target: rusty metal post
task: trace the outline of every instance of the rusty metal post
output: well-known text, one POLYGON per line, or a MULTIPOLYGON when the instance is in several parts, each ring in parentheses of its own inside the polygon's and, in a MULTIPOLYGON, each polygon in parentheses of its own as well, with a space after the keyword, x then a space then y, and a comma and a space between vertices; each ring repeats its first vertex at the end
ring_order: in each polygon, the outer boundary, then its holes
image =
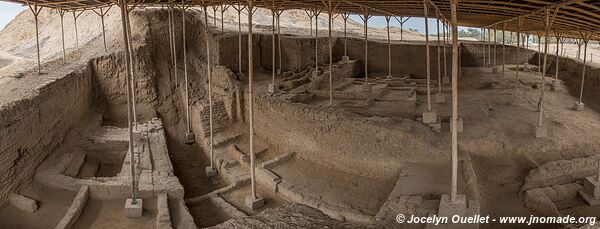
POLYGON ((458 139, 457 135, 458 121, 458 67, 459 69, 458 60, 459 56, 458 49, 458 31, 457 10, 458 0, 451 0, 452 34, 453 34, 452 39, 452 66, 453 64, 452 71, 452 120, 451 124, 452 126, 451 131, 452 131, 451 135, 452 153, 451 157, 452 161, 451 202, 456 202, 457 190, 458 164, 458 139))
POLYGON ((136 7, 133 4, 132 8, 127 10, 126 21, 126 26, 128 35, 128 39, 129 45, 128 44, 130 54, 129 56, 131 60, 130 61, 132 65, 131 71, 132 75, 132 84, 133 96, 132 94, 133 101, 132 99, 133 107, 133 113, 134 127, 136 131, 137 129, 137 114, 136 110, 137 106, 136 91, 137 86, 136 83, 137 82, 136 77, 136 70, 134 64, 135 54, 133 51, 132 36, 131 31, 129 13, 130 15, 130 10, 132 10, 136 7))
MULTIPOLYGON (((38 20, 38 16, 41 11, 42 7, 38 7, 37 3, 33 3, 33 7, 29 2, 28 5, 29 8, 32 12, 34 16, 35 26, 36 41, 37 53, 37 60, 38 70, 38 74, 41 74, 41 65, 40 52, 39 37, 38 20)), ((62 21, 62 17, 61 15, 61 19, 62 21)))
POLYGON ((430 52, 429 41, 428 20, 428 0, 423 0, 424 9, 425 25, 425 30, 426 36, 425 36, 426 58, 426 65, 427 87, 427 110, 428 112, 432 111, 431 97, 430 82, 430 52))

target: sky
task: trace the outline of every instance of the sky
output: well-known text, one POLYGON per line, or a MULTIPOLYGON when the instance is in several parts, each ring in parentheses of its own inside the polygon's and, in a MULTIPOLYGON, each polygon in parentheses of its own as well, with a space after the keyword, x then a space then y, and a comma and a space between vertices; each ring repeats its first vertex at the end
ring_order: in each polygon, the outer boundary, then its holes
POLYGON ((26 7, 18 4, 2 2, 0 0, 0 30, 4 28, 17 14, 26 9, 26 7))
MULTIPOLYGON (((0 30, 4 28, 16 15, 27 8, 26 6, 22 6, 18 4, 12 3, 8 3, 0 1, 0 30)), ((415 29, 419 32, 425 34, 424 18, 411 18, 405 23, 403 28, 408 29, 410 28, 415 29)), ((368 23, 370 27, 378 27, 382 28, 386 26, 386 22, 385 17, 379 16, 377 17, 372 17, 368 23)), ((429 19, 429 30, 430 34, 437 34, 436 21, 435 19, 429 19)), ((400 25, 397 20, 393 19, 390 22, 390 26, 394 26, 399 27, 400 25)), ((351 18, 357 22, 362 23, 361 18, 357 15, 352 15, 351 18)))

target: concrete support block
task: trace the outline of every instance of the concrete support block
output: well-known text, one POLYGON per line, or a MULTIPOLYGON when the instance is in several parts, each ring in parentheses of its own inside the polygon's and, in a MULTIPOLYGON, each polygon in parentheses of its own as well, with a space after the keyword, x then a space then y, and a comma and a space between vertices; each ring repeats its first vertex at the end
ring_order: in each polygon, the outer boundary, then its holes
POLYGON ((551 89, 555 91, 560 91, 561 89, 561 84, 560 80, 554 80, 551 86, 551 89))
POLYGON ((582 103, 578 102, 575 102, 574 105, 574 110, 579 111, 583 111, 585 107, 585 104, 581 102, 582 103))
POLYGON ((131 198, 128 198, 126 201, 124 209, 124 213, 126 217, 131 218, 137 218, 142 216, 143 210, 143 200, 141 199, 136 199, 136 204, 133 204, 131 198))
POLYGON ((251 195, 246 196, 245 201, 246 206, 252 210, 255 210, 260 208, 264 206, 265 202, 265 199, 260 194, 256 194, 256 198, 252 198, 254 197, 251 195))
POLYGON ((214 167, 209 166, 205 167, 205 172, 206 176, 210 178, 213 177, 217 176, 218 174, 218 170, 214 167))
POLYGON ((443 77, 442 79, 442 83, 443 85, 447 85, 450 84, 450 78, 448 77, 443 77))
POLYGON ((495 67, 492 67, 491 71, 492 69, 492 73, 495 73, 493 74, 498 73, 498 68, 494 66, 495 67))
POLYGON ((312 72, 312 78, 314 78, 318 77, 321 73, 321 71, 316 70, 312 72))
MULTIPOLYGON (((469 217, 475 217, 479 216, 480 212, 480 207, 478 202, 471 200, 467 200, 465 195, 457 195, 454 202, 451 200, 449 195, 442 195, 439 207, 437 217, 446 217, 450 219, 454 216, 469 217)), ((479 228, 479 224, 477 223, 454 224, 449 221, 449 223, 444 225, 438 225, 442 228, 479 228)))
POLYGON ((438 103, 444 103, 445 101, 445 94, 441 93, 437 93, 439 94, 435 94, 435 102, 438 103))
POLYGON ((237 78, 240 79, 244 79, 245 78, 245 74, 243 73, 236 73, 237 78))
POLYGON ((10 193, 9 196, 9 201, 14 207, 18 209, 29 213, 33 213, 38 210, 38 206, 36 201, 27 197, 18 194, 10 193))
POLYGON ((583 190, 579 191, 578 193, 578 197, 583 200, 591 206, 600 205, 600 183, 596 178, 596 176, 589 176, 584 179, 584 181, 583 190))
POLYGON ((362 90, 364 92, 370 92, 372 88, 372 86, 370 84, 366 83, 364 85, 363 83, 362 90))
POLYGON ((193 132, 187 132, 189 133, 185 133, 184 143, 190 145, 188 144, 192 144, 195 143, 196 139, 195 141, 195 136, 193 132))
POLYGON ((342 62, 349 62, 350 60, 349 56, 342 56, 342 62))
MULTIPOLYGON (((457 126, 457 132, 463 132, 464 125, 463 118, 459 117, 458 119, 457 126)), ((452 118, 450 118, 450 131, 452 131, 452 118)))
POLYGON ((277 69, 276 72, 278 76, 280 76, 282 72, 281 69, 277 69))
POLYGON ((437 122, 437 113, 433 110, 431 111, 424 111, 422 115, 422 120, 424 124, 432 124, 437 122))
POLYGON ((536 124, 534 127, 534 133, 536 138, 547 138, 548 136, 548 134, 546 126, 540 126, 536 124))
POLYGON ((268 93, 270 94, 274 94, 278 92, 279 90, 279 85, 277 84, 269 84, 268 87, 268 93))

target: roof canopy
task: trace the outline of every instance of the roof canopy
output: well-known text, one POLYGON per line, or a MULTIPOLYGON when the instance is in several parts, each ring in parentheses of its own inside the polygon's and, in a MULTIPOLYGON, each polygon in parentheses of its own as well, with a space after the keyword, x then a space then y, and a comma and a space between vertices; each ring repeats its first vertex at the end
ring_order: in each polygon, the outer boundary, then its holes
MULTIPOLYGON (((517 22, 522 21, 521 31, 536 34, 544 30, 544 23, 546 11, 550 14, 550 19, 555 17, 550 30, 553 37, 556 30, 567 37, 581 38, 580 32, 591 31, 600 31, 600 0, 458 0, 458 17, 459 25, 464 26, 494 29, 512 31, 517 31, 517 22)), ((284 10, 291 9, 299 9, 328 11, 329 7, 334 8, 335 13, 367 14, 378 16, 409 16, 424 17, 424 2, 420 0, 254 0, 254 6, 272 9, 272 8, 284 10)), ((36 4, 43 7, 52 8, 60 8, 64 10, 80 10, 104 7, 117 4, 117 0, 0 0, 24 4, 36 4)), ((440 12, 440 18, 450 18, 450 0, 429 0, 429 17, 436 18, 436 12, 440 12)), ((207 5, 212 6, 218 5, 247 4, 247 0, 184 0, 186 5, 199 6, 207 5)), ((129 4, 137 4, 141 6, 159 6, 173 3, 181 5, 182 1, 155 0, 131 0, 129 4)), ((600 38, 600 34, 594 34, 594 39, 600 38)))

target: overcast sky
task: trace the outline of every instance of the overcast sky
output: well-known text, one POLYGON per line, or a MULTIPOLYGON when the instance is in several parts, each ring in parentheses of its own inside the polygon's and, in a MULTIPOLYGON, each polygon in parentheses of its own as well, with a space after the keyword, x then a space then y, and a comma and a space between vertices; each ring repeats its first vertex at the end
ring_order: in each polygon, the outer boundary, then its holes
MULTIPOLYGON (((27 9, 27 7, 12 3, 8 3, 0 1, 0 30, 6 26, 15 16, 23 10, 27 9)), ((411 18, 404 24, 404 28, 407 29, 411 28, 416 29, 423 34, 425 32, 424 25, 424 18, 411 18)), ((386 22, 384 17, 374 17, 369 20, 369 26, 374 27, 386 27, 386 22)), ((429 19, 429 30, 431 34, 437 34, 436 22, 434 19, 429 19)), ((358 22, 363 23, 359 16, 355 15, 351 15, 352 19, 358 22)), ((393 18, 390 23, 391 26, 399 27, 399 23, 393 18)))

